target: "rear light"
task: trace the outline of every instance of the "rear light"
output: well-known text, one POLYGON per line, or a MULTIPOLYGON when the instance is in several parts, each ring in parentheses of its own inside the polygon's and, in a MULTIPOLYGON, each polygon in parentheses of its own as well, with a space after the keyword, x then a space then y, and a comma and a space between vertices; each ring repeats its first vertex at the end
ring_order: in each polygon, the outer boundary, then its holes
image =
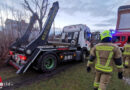
POLYGON ((13 55, 13 51, 9 51, 9 54, 12 55, 13 55))
POLYGON ((26 59, 27 61, 27 57, 22 55, 19 55, 19 57, 20 59, 25 61, 26 59))
POLYGON ((62 55, 60 55, 60 59, 63 59, 64 56, 62 55))
POLYGON ((75 52, 73 56, 76 56, 76 54, 75 52))

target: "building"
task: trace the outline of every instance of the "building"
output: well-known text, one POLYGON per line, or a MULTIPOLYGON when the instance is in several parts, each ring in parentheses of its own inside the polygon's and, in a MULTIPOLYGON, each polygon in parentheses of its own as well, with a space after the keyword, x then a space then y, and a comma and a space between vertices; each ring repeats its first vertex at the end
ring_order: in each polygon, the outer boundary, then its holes
MULTIPOLYGON (((9 36, 11 36, 15 38, 16 40, 16 38, 20 38, 22 35, 23 37, 23 35, 26 31, 29 24, 30 23, 26 23, 25 20, 18 21, 10 19, 6 19, 5 24, 5 33, 9 36)), ((39 33, 39 32, 38 28, 33 28, 31 31, 30 38, 29 36, 29 41, 34 40, 32 39, 36 38, 39 33)))
POLYGON ((11 29, 16 30, 26 30, 28 26, 28 23, 25 22, 25 20, 18 21, 10 19, 6 19, 5 24, 5 29, 9 30, 13 30, 11 29))
POLYGON ((6 19, 5 24, 5 29, 7 34, 10 33, 11 33, 15 36, 18 37, 22 36, 25 32, 28 26, 28 22, 27 24, 24 20, 18 21, 10 19, 6 19))

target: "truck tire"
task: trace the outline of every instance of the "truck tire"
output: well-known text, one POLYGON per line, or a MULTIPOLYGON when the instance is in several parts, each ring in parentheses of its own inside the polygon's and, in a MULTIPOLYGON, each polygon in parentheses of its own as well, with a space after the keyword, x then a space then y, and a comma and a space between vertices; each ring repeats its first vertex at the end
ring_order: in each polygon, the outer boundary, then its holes
POLYGON ((56 68, 57 64, 57 59, 55 55, 51 54, 46 54, 42 56, 41 57, 39 62, 40 70, 43 72, 48 72, 52 71, 56 68))

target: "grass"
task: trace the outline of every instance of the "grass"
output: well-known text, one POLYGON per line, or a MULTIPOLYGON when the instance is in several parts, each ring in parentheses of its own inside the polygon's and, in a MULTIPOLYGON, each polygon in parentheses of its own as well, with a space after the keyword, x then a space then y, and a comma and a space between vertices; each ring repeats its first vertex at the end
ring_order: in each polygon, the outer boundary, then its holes
MULTIPOLYGON (((87 73, 86 71, 85 64, 81 63, 77 65, 76 65, 71 68, 70 68, 67 70, 56 75, 50 79, 46 80, 47 81, 42 81, 42 80, 39 82, 34 83, 25 87, 19 88, 19 90, 93 90, 94 73, 95 72, 87 73)), ((117 77, 117 73, 115 71, 112 76, 112 78, 109 85, 108 84, 107 90, 130 90, 130 85, 125 84, 123 80, 119 80, 117 77)))
POLYGON ((16 70, 12 67, 8 68, 10 67, 6 68, 2 68, 2 70, 0 70, 0 75, 3 81, 4 80, 5 80, 9 78, 19 76, 16 74, 16 70))

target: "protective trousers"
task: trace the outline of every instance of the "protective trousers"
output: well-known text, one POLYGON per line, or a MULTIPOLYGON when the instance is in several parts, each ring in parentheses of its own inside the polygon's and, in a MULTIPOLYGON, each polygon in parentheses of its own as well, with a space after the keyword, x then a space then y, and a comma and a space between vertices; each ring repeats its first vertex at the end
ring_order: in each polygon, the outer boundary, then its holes
POLYGON ((124 65, 128 67, 130 62, 130 57, 127 57, 127 55, 124 59, 124 65))
POLYGON ((128 67, 129 68, 125 68, 124 73, 124 77, 129 77, 130 69, 130 57, 129 56, 125 56, 124 59, 124 65, 128 67))
POLYGON ((99 72, 101 71, 96 71, 96 74, 94 84, 94 88, 98 88, 98 90, 106 90, 106 88, 110 80, 111 76, 111 74, 107 73, 99 72))

